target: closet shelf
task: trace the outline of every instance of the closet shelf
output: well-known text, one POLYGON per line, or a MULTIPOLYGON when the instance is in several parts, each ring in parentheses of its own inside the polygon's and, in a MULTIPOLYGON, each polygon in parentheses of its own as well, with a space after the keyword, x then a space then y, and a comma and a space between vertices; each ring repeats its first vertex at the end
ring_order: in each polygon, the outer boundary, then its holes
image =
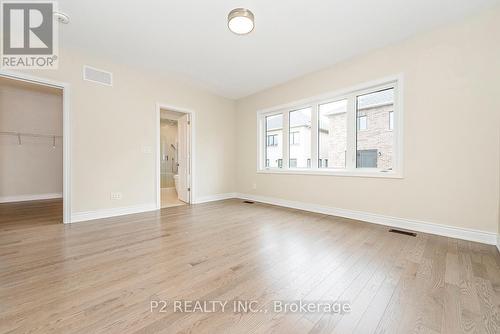
POLYGON ((60 135, 49 134, 31 133, 16 132, 4 131, 0 131, 0 135, 9 135, 17 137, 19 146, 20 145, 22 145, 22 137, 32 137, 47 138, 51 138, 52 140, 52 145, 55 149, 56 145, 56 138, 62 138, 62 136, 60 135))
POLYGON ((16 132, 4 131, 0 131, 0 135, 10 135, 14 136, 31 137, 35 137, 54 138, 62 138, 62 136, 60 135, 48 134, 30 133, 16 132))

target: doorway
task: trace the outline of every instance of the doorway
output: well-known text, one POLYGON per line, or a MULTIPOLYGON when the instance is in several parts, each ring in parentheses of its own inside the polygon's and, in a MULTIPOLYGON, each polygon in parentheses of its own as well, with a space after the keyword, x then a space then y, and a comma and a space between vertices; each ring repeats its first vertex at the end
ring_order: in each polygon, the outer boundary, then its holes
POLYGON ((69 135, 66 130, 68 125, 66 85, 52 82, 20 74, 12 74, 2 71, 0 77, 0 208, 3 223, 28 224, 49 224, 70 222, 69 193, 69 166, 66 162, 68 158, 68 146, 69 135))
POLYGON ((165 208, 183 205, 191 203, 191 176, 192 172, 191 155, 191 114, 187 112, 182 112, 169 108, 159 107, 159 142, 157 146, 158 165, 159 175, 157 190, 159 197, 159 208, 165 208))

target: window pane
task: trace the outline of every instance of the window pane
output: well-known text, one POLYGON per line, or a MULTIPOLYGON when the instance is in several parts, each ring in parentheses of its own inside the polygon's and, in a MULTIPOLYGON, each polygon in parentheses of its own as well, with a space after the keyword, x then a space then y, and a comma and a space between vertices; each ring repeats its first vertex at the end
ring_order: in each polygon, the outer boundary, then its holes
POLYGON ((333 102, 319 105, 319 136, 318 151, 319 155, 318 166, 320 168, 346 168, 346 162, 347 128, 347 100, 333 102))
POLYGON ((282 145, 283 127, 283 117, 282 113, 277 115, 267 116, 265 120, 266 122, 266 158, 266 167, 273 168, 282 168, 283 149, 282 145))
POLYGON ((392 88, 376 92, 358 96, 356 103, 358 126, 356 148, 356 164, 357 168, 378 168, 384 170, 391 170, 393 163, 393 150, 394 142, 393 133, 387 126, 390 121, 390 114, 394 109, 394 89, 392 88), (363 117, 366 121, 362 121, 363 117))
POLYGON ((367 130, 368 126, 367 121, 367 116, 365 115, 358 115, 357 118, 357 124, 358 130, 367 130))
POLYGON ((289 149, 290 155, 289 166, 292 168, 308 168, 307 160, 311 158, 311 107, 289 112, 289 126, 290 130, 289 149))

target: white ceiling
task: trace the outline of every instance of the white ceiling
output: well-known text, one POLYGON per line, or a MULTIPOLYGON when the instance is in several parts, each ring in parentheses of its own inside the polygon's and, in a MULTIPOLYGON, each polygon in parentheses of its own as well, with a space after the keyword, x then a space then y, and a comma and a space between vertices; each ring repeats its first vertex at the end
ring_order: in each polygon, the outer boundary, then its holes
POLYGON ((97 54, 165 74, 175 74, 197 83, 212 92, 230 98, 240 98, 291 79, 328 66, 347 58, 404 39, 417 33, 467 16, 500 2, 500 0, 284 0, 132 0, 59 0, 59 9, 70 15, 71 23, 62 27, 62 37, 61 46, 83 48, 97 54), (247 7, 255 14, 256 28, 249 36, 235 36, 227 28, 227 13, 235 7, 247 7))

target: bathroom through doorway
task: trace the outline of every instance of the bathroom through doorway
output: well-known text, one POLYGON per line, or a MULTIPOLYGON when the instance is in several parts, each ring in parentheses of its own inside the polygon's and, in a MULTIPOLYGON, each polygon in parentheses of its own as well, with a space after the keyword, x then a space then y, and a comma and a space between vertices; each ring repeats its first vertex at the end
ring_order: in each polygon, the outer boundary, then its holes
POLYGON ((165 208, 183 205, 190 203, 190 173, 190 118, 190 114, 170 110, 160 109, 160 141, 159 150, 160 164, 159 168, 160 172, 160 207, 165 208))

